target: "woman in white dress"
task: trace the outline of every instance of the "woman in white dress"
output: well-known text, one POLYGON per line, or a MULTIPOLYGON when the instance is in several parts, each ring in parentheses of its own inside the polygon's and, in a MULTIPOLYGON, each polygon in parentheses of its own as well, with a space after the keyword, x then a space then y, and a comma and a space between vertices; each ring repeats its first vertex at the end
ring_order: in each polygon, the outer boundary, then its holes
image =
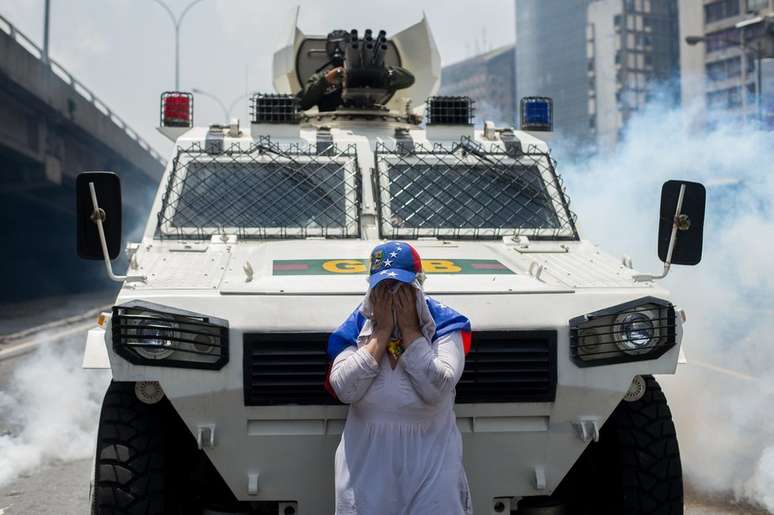
POLYGON ((363 302, 331 336, 328 351, 332 361, 328 384, 340 401, 351 405, 335 459, 336 515, 470 515, 473 508, 462 462, 462 443, 454 412, 455 386, 463 372, 465 356, 470 340, 470 323, 464 316, 426 296, 422 289, 421 261, 412 246, 401 242, 389 242, 376 247, 372 253, 368 291, 363 302))

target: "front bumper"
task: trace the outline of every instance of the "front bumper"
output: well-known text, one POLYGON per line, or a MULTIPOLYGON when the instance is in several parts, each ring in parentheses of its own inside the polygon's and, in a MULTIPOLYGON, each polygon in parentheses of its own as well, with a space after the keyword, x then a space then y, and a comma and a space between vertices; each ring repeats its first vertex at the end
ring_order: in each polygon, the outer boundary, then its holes
MULTIPOLYGON (((230 320, 230 361, 219 371, 156 367, 134 365, 114 354, 108 341, 114 378, 121 381, 157 380, 194 436, 212 434, 213 438, 200 438, 203 448, 239 500, 298 501, 301 514, 330 513, 333 502, 333 461, 348 409, 340 405, 245 405, 244 377, 245 335, 252 333, 287 333, 289 326, 302 333, 329 331, 356 305, 358 298, 326 298, 217 296, 210 299, 198 297, 157 298, 152 301, 230 320), (298 310, 299 301, 314 308, 313 315, 298 310)), ((568 320, 576 316, 633 299, 632 293, 597 293, 592 294, 444 296, 438 299, 465 313, 474 313, 474 331, 550 331, 556 335, 556 387, 553 402, 460 403, 454 408, 463 440, 464 460, 476 513, 492 513, 492 498, 551 494, 625 394, 634 375, 674 373, 680 346, 676 345, 656 360, 583 368, 572 363, 568 320)))

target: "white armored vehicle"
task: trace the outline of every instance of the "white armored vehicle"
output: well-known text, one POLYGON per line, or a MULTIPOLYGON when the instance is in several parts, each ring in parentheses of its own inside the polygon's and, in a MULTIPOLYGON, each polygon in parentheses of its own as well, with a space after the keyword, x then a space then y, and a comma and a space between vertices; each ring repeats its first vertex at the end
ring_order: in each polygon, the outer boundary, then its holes
MULTIPOLYGON (((543 97, 522 100, 522 128, 473 127, 471 99, 432 96, 438 88, 441 61, 425 20, 380 42, 382 64, 411 70, 415 80, 412 86, 392 92, 362 81, 354 87, 347 81, 356 66, 346 61, 339 108, 301 111, 296 95, 308 77, 327 66, 326 36, 307 36, 295 27, 289 43, 274 56, 276 94, 254 96, 250 123, 192 127, 192 97, 179 91, 162 94, 161 130, 176 141, 140 243, 128 243, 128 276, 114 276, 110 261, 120 253, 121 201, 117 175, 107 172, 85 172, 78 177, 79 251, 84 258, 104 259, 110 276, 123 283, 111 313, 106 313, 88 336, 83 366, 113 371, 100 418, 91 496, 95 514, 222 513, 329 515, 333 512, 334 457, 348 409, 324 391, 327 337, 363 298, 370 249, 386 239, 411 241, 423 258, 426 292, 472 319, 472 344, 456 394, 456 411, 475 514, 682 514, 682 475, 676 436, 667 403, 653 375, 676 372, 684 317, 657 280, 674 264, 695 264, 700 260, 705 190, 698 184, 672 180, 664 185, 658 245, 665 271, 656 277, 635 272, 629 259, 615 259, 581 236, 547 146, 537 135, 551 126, 551 102, 543 97)), ((366 39, 345 39, 343 45, 369 46, 366 39)))

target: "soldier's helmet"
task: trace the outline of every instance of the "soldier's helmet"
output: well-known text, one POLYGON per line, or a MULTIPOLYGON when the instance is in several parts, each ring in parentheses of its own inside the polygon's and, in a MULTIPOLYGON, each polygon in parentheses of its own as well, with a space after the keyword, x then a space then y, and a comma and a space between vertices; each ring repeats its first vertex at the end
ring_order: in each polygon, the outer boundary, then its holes
POLYGON ((331 61, 335 65, 339 65, 343 62, 345 49, 348 40, 350 36, 350 33, 344 30, 334 30, 328 34, 326 44, 326 51, 331 61))

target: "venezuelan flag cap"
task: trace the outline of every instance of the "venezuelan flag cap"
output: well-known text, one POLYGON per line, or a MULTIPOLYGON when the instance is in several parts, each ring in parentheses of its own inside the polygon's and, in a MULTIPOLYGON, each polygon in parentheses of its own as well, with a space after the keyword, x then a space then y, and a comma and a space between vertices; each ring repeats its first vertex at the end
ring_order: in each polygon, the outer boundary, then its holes
POLYGON ((391 241, 375 247, 371 253, 369 285, 372 289, 383 280, 391 279, 406 283, 412 283, 422 268, 420 256, 412 246, 405 242, 391 241))

